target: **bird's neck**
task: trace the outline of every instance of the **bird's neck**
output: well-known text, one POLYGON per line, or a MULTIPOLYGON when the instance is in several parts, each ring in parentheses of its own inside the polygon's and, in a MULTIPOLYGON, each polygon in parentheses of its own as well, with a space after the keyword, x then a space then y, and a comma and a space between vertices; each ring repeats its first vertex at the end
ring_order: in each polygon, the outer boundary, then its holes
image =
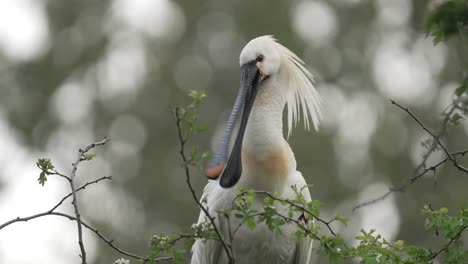
POLYGON ((270 191, 277 191, 276 187, 280 187, 284 181, 296 168, 296 164, 293 153, 283 136, 282 125, 282 120, 283 110, 286 102, 285 97, 280 94, 279 90, 272 87, 260 87, 250 115, 243 142, 242 159, 244 173, 243 176, 248 186, 244 186, 259 189, 266 189, 270 191))
POLYGON ((264 154, 267 155, 279 146, 283 144, 284 141, 282 129, 282 114, 285 104, 285 100, 273 90, 269 90, 268 87, 261 87, 258 92, 248 121, 244 139, 244 150, 254 151, 260 155, 264 154))

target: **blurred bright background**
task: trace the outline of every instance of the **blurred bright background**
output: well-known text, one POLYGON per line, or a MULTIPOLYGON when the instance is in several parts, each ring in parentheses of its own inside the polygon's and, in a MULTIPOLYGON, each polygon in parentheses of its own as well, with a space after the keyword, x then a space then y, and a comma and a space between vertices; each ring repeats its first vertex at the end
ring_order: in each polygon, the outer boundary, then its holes
MULTIPOLYGON (((79 193, 83 217, 123 248, 145 256, 152 234, 185 232, 198 217, 198 210, 187 189, 179 156, 175 125, 169 111, 170 107, 188 102, 187 92, 192 89, 204 89, 209 96, 201 106, 200 121, 210 125, 208 132, 192 140, 191 144, 206 149, 212 148, 216 136, 223 127, 236 96, 240 76, 238 57, 243 46, 254 37, 267 34, 273 35, 302 58, 316 77, 316 86, 324 101, 325 117, 319 132, 306 132, 300 124, 289 139, 298 163, 298 169, 313 186, 312 197, 324 201, 323 216, 342 215, 351 219, 348 228, 341 230, 347 239, 355 236, 361 228, 375 228, 390 241, 401 239, 419 246, 436 247, 440 244, 433 233, 425 231, 420 210, 425 203, 432 203, 433 207, 446 206, 452 211, 461 207, 466 199, 467 178, 448 166, 436 172, 437 185, 434 189, 434 175, 430 174, 402 193, 397 193, 380 203, 352 212, 353 205, 376 197, 411 173, 425 151, 420 142, 428 137, 407 115, 390 104, 390 98, 410 107, 433 130, 438 129, 442 111, 449 104, 468 57, 459 50, 462 44, 456 40, 434 46, 421 30, 424 18, 434 5, 442 1, 400 0, 219 1, 121 0, 94 1, 88 0, 1 0, 0 5, 0 223, 48 210, 69 191, 67 183, 59 178, 50 178, 43 188, 37 182, 39 171, 34 164, 38 158, 50 157, 60 172, 69 172, 78 148, 107 136, 112 138, 111 142, 97 151, 98 157, 78 169, 78 181, 83 183, 102 176, 113 175, 113 182, 103 182, 79 193)), ((0 263, 79 263, 76 223, 50 216, 25 223, 14 224, 0 231, 0 263)), ((121 256, 85 230, 85 244, 91 263, 111 263, 121 256)), ((450 138, 443 139, 451 150, 467 149, 467 124, 449 130, 450 138)), ((207 179, 194 170, 193 179, 199 195, 207 179)), ((429 165, 442 158, 444 154, 436 152, 429 158, 429 165)), ((68 202, 61 210, 72 213, 71 206, 68 202)))

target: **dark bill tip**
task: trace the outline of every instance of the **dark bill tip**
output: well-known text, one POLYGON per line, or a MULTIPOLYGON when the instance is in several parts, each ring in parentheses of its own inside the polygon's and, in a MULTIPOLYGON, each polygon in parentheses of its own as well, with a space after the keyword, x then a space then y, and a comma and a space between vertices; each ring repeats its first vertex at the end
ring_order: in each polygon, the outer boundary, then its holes
POLYGON ((235 146, 232 151, 229 159, 223 174, 220 180, 220 183, 221 187, 225 188, 229 188, 235 185, 239 180, 241 176, 242 172, 242 168, 241 151, 242 143, 237 143, 237 138, 241 138, 239 136, 236 138, 236 142, 235 146))

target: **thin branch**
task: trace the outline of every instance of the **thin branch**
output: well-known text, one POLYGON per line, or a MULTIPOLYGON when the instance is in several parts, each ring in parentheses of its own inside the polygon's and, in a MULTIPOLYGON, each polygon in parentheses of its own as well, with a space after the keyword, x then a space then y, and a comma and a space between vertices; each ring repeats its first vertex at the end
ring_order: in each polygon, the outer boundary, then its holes
POLYGON ((83 154, 87 153, 90 150, 96 147, 96 146, 100 146, 104 145, 111 140, 109 139, 111 138, 105 137, 103 140, 93 143, 89 145, 84 149, 80 149, 79 152, 81 152, 83 154))
POLYGON ((321 242, 323 244, 328 247, 328 245, 323 243, 323 241, 320 237, 315 234, 301 223, 297 220, 281 214, 275 212, 273 214, 289 222, 293 222, 294 223, 298 226, 305 232, 310 235, 316 240, 321 242))
POLYGON ((50 171, 50 175, 56 175, 62 177, 68 181, 69 182, 71 182, 71 178, 66 175, 63 174, 58 172, 58 171, 55 170, 51 172, 50 171))
MULTIPOLYGON (((81 220, 81 225, 82 225, 94 233, 102 240, 106 243, 113 249, 118 252, 126 256, 130 257, 147 262, 151 260, 150 259, 128 252, 120 248, 115 245, 113 240, 109 239, 98 230, 94 228, 85 222, 81 220)), ((58 212, 45 212, 40 214, 39 214, 28 217, 20 218, 19 217, 15 219, 14 218, 15 222, 23 221, 24 222, 37 218, 44 216, 59 216, 64 217, 70 220, 77 221, 76 217, 64 213, 58 212)), ((170 257, 164 257, 160 258, 154 259, 155 262, 163 261, 173 259, 170 257)), ((4 226, 2 225, 0 229, 4 226)))
MULTIPOLYGON (((309 210, 305 208, 305 207, 290 200, 277 197, 271 193, 266 191, 252 191, 256 194, 261 194, 266 195, 274 200, 275 200, 279 202, 283 202, 289 204, 289 205, 298 209, 305 213, 310 214, 313 218, 322 223, 326 226, 329 231, 333 236, 337 236, 336 232, 331 228, 330 224, 335 221, 337 221, 337 220, 333 218, 333 219, 327 221, 321 218, 317 215, 313 213, 309 210)), ((235 196, 232 203, 233 203, 240 197, 248 193, 248 191, 244 191, 235 196)))
MULTIPOLYGON (((78 188, 75 188, 74 183, 74 177, 75 179, 78 165, 81 161, 87 160, 84 155, 86 153, 93 148, 97 146, 103 145, 111 139, 105 138, 104 140, 91 144, 84 149, 80 149, 78 155, 77 161, 71 165, 73 166, 71 178, 56 171, 52 171, 49 175, 57 175, 66 178, 69 182, 72 188, 72 192, 63 197, 60 201, 47 211, 29 216, 25 217, 17 217, 0 225, 0 230, 14 223, 20 222, 24 222, 45 216, 51 216, 51 215, 64 217, 77 222, 79 225, 78 227, 80 247, 82 263, 86 263, 86 253, 82 241, 82 226, 90 230, 94 233, 111 248, 120 253, 128 257, 140 260, 144 263, 150 262, 151 259, 131 253, 120 248, 115 245, 113 240, 109 239, 99 231, 88 224, 81 219, 79 213, 78 206, 76 202, 76 197, 77 193, 85 189, 89 186, 104 180, 111 180, 113 176, 104 176, 93 181, 87 182, 78 188), (64 213, 54 211, 63 204, 63 202, 70 197, 74 197, 72 203, 75 209, 75 217, 64 213)), ((155 262, 168 261, 174 259, 171 257, 162 257, 151 260, 155 262)), ((191 235, 181 235, 181 238, 189 237, 191 235)))
MULTIPOLYGON (((454 112, 457 108, 457 106, 461 100, 461 97, 458 95, 452 100, 451 104, 446 107, 443 112, 445 116, 438 133, 437 134, 437 138, 441 137, 445 134, 449 124, 450 118, 454 112)), ((423 155, 423 159, 415 169, 414 172, 415 175, 418 171, 426 166, 426 163, 431 153, 435 151, 438 145, 436 140, 434 138, 432 142, 432 143, 427 152, 423 155)), ((391 102, 393 102, 392 99, 391 102)))
POLYGON ((463 172, 468 173, 468 169, 458 163, 455 156, 450 153, 447 149, 442 143, 439 138, 439 136, 434 135, 407 107, 404 107, 392 100, 391 101, 392 103, 409 114, 427 133, 433 137, 433 138, 437 143, 443 150, 447 156, 456 168, 463 172))
MULTIPOLYGON (((67 199, 72 196, 72 193, 70 193, 64 197, 53 207, 49 210, 45 212, 40 213, 26 217, 17 217, 11 220, 0 225, 0 230, 10 225, 11 224, 18 222, 25 222, 39 217, 46 216, 51 214, 67 199)), ((95 184, 103 180, 111 180, 112 176, 104 176, 94 181, 90 182, 87 183, 77 189, 76 188, 76 192, 83 190, 90 185, 95 184)))
MULTIPOLYGON (((237 232, 244 224, 246 220, 252 218, 263 215, 265 213, 263 212, 256 212, 258 213, 251 214, 244 218, 235 228, 232 233, 232 236, 231 241, 232 241, 237 232)), ((229 230, 231 230, 230 227, 229 230)))
MULTIPOLYGON (((390 188, 389 189, 385 194, 384 194, 380 196, 379 197, 366 202, 361 203, 352 208, 352 211, 354 211, 361 208, 384 200, 393 193, 397 191, 396 188, 390 188)), ((404 185, 405 188, 408 185, 404 185)), ((397 187, 397 188, 401 188, 402 187, 397 187)))
MULTIPOLYGON (((0 225, 0 230, 14 223, 20 222, 24 222, 45 216, 55 215, 56 216, 61 216, 67 218, 71 220, 77 221, 76 217, 63 213, 54 211, 66 200, 73 195, 70 193, 65 196, 53 207, 49 210, 44 212, 29 216, 25 217, 18 217, 11 220, 0 225)), ((81 221, 81 224, 93 232, 101 239, 113 249, 118 252, 126 256, 141 260, 145 262, 149 262, 151 260, 148 258, 142 257, 124 250, 120 248, 115 245, 113 240, 109 239, 99 231, 91 226, 85 222, 81 221)), ((85 184, 75 190, 76 193, 83 190, 87 187, 91 185, 96 184, 103 180, 110 180, 113 178, 110 176, 104 176, 93 181, 85 183, 85 184)), ((157 262, 173 259, 170 257, 164 257, 153 260, 157 262)))
POLYGON ((44 216, 46 216, 51 214, 54 212, 52 212, 46 211, 48 212, 44 212, 33 215, 26 217, 18 217, 6 222, 1 225, 0 226, 0 230, 14 223, 19 222, 26 222, 30 220, 44 216))
MULTIPOLYGON (((338 236, 331 226, 331 223, 338 220, 335 217, 327 221, 321 218, 317 215, 313 213, 302 205, 295 203, 292 201, 287 199, 279 198, 272 194, 268 192, 264 191, 254 191, 255 194, 261 194, 266 195, 276 201, 282 203, 286 203, 291 206, 296 208, 303 212, 304 212, 310 215, 316 220, 320 222, 326 226, 329 231, 334 237, 338 237, 338 236)), ((323 241, 323 239, 304 226, 300 221, 301 218, 297 219, 293 219, 287 216, 277 213, 274 214, 281 217, 285 220, 295 223, 301 229, 308 234, 314 239, 317 240, 328 249, 331 249, 327 243, 323 241)), ((266 212, 257 212, 248 216, 240 223, 235 228, 233 236, 236 234, 239 229, 244 223, 248 218, 260 216, 266 212)), ((240 193, 235 196, 232 202, 233 203, 240 197, 248 193, 248 190, 240 193)), ((347 244, 343 240, 343 247, 348 248, 347 244)))
POLYGON ((83 242, 82 233, 81 217, 78 204, 74 180, 76 176, 76 172, 78 168, 79 163, 84 160, 83 158, 86 153, 90 150, 97 146, 103 145, 107 143, 111 138, 104 138, 103 140, 93 143, 88 146, 83 150, 79 149, 76 161, 72 165, 72 171, 70 177, 70 181, 69 181, 73 199, 72 203, 74 207, 74 210, 76 218, 78 233, 78 241, 81 253, 82 264, 86 264, 86 253, 83 242))
MULTIPOLYGON (((205 237, 201 236, 195 235, 179 234, 177 237, 171 240, 171 243, 174 244, 179 241, 185 239, 198 239, 198 238, 202 239, 206 239, 205 237)), ((220 241, 219 240, 218 238, 210 238, 210 240, 220 241)))
MULTIPOLYGON (((149 262, 151 260, 148 258, 142 257, 124 250, 120 248, 115 245, 113 240, 109 239, 103 234, 95 228, 94 228, 85 222, 81 220, 81 225, 92 231, 94 233, 110 247, 116 251, 126 256, 141 260, 145 262, 149 262)), ((4 228, 11 224, 18 222, 26 222, 40 217, 53 215, 57 216, 61 216, 69 219, 70 220, 77 221, 77 218, 67 214, 59 212, 53 211, 59 206, 55 206, 54 208, 48 211, 26 217, 18 217, 9 221, 4 223, 5 224, 0 225, 0 229, 4 228)), ((77 192, 86 188, 88 185, 93 184, 105 179, 109 179, 112 177, 103 177, 95 181, 91 182, 84 185, 76 190, 77 192)), ((154 259, 155 262, 163 261, 172 260, 172 257, 164 257, 160 258, 154 259)), ((67 198, 71 196, 71 193, 65 197, 60 201, 59 205, 67 198)))
MULTIPOLYGON (((395 187, 390 187, 387 192, 380 196, 376 198, 363 203, 359 204, 352 209, 353 211, 358 209, 378 202, 384 200, 393 193, 401 191, 406 188, 409 184, 412 184, 421 177, 425 175, 427 172, 431 171, 435 172, 437 168, 448 161, 448 158, 445 158, 434 165, 427 168, 418 174, 414 176, 409 178, 405 178, 402 183, 395 187)), ((457 153, 452 153, 452 155, 457 155, 457 153)))
POLYGON ((451 237, 450 241, 442 248, 433 254, 428 260, 429 261, 433 260, 439 255, 443 252, 448 250, 452 243, 459 238, 464 231, 467 227, 466 225, 458 231, 453 237, 451 237))
POLYGON ((433 142, 427 152, 423 155, 423 159, 416 168, 414 172, 414 175, 404 179, 395 187, 389 187, 388 191, 376 198, 356 205, 352 210, 354 211, 358 209, 378 202, 384 200, 389 196, 395 192, 398 192, 403 190, 427 173, 429 171, 435 172, 436 168, 450 160, 456 168, 468 174, 468 169, 458 163, 455 156, 460 155, 464 156, 468 151, 468 150, 453 152, 449 152, 447 148, 441 143, 440 138, 446 131, 451 114, 452 115, 461 99, 458 95, 447 108, 445 111, 445 117, 442 123, 439 133, 436 135, 429 130, 408 108, 402 106, 393 100, 390 100, 392 104, 408 113, 419 125, 424 130, 433 138, 433 142), (430 166, 419 172, 418 171, 426 166, 426 163, 431 153, 435 150, 438 145, 445 153, 447 157, 434 165, 430 166))
POLYGON ((180 110, 178 107, 175 109, 176 123, 178 131, 178 136, 180 145, 180 149, 179 153, 182 158, 185 171, 186 178, 186 182, 189 188, 191 193, 194 200, 197 204, 199 208, 203 211, 205 215, 209 220, 223 247, 227 255, 230 264, 235 264, 235 259, 231 252, 230 247, 224 240, 216 224, 213 216, 211 216, 207 208, 204 207, 196 195, 190 179, 190 170, 188 166, 188 162, 185 154, 185 150, 186 138, 184 138, 181 126, 182 119, 180 115, 180 110))
POLYGON ((410 111, 408 107, 404 107, 400 105, 400 104, 393 100, 391 100, 391 103, 399 108, 403 110, 411 116, 421 127, 424 130, 430 135, 432 136, 437 143, 443 150, 449 158, 450 160, 454 161, 455 159, 442 143, 439 138, 439 137, 433 134, 414 114, 410 111))
MULTIPOLYGON (((77 189, 76 188, 76 192, 83 190, 90 185, 95 184, 103 180, 111 180, 112 178, 112 176, 104 176, 102 177, 90 182, 88 182, 82 186, 77 189)), ((49 212, 52 212, 57 208, 67 199, 71 196, 73 195, 73 193, 69 193, 69 194, 63 197, 61 201, 55 205, 52 209, 49 210, 49 212)))
MULTIPOLYGON (((301 223, 299 219, 294 219, 279 213, 272 213, 288 222, 292 222, 294 223, 302 230, 307 234, 311 236, 314 240, 318 241, 327 248, 331 249, 330 248, 329 246, 325 241, 324 243, 323 239, 306 227, 301 223)), ((236 227, 233 232, 233 236, 236 234, 239 229, 244 223, 245 220, 249 218, 260 216, 264 215, 266 212, 264 211, 262 212, 257 212, 246 217, 243 222, 239 223, 236 227)), ((346 249, 348 247, 347 246, 343 241, 343 245, 346 249)), ((336 236, 338 235, 334 234, 332 235, 336 236)), ((296 206, 298 205, 293 205, 296 206)))
MULTIPOLYGON (((230 245, 234 244, 233 243, 235 233, 231 232, 232 228, 231 230, 231 222, 229 214, 225 213, 223 213, 223 215, 226 219, 228 228, 229 241, 230 245)), ((233 251, 233 248, 231 247, 232 252, 233 251)), ((234 252, 231 253, 233 253, 234 256, 234 252)))
POLYGON ((404 107, 392 100, 392 104, 396 105, 396 106, 405 111, 423 128, 426 132, 432 136, 437 143, 443 150, 449 159, 452 161, 453 165, 463 172, 468 173, 468 169, 458 163, 456 159, 447 149, 442 143, 439 138, 439 137, 435 135, 427 128, 426 127, 407 107, 404 107))

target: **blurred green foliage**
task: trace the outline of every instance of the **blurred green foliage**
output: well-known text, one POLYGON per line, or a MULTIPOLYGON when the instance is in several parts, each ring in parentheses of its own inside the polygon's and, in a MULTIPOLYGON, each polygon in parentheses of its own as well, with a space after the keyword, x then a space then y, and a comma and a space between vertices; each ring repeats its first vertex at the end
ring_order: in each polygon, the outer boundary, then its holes
POLYGON ((451 0, 442 4, 429 14, 425 21, 424 26, 425 32, 431 35, 435 44, 446 40, 450 37, 459 34, 463 34, 463 37, 468 36, 468 2, 465 0, 451 0))

